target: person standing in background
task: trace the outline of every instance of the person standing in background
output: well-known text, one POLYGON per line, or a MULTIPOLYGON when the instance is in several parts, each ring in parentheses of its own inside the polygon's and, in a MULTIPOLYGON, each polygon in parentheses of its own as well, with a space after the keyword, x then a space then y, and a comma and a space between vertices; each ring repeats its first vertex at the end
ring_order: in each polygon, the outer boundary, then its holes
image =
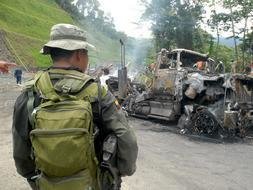
POLYGON ((14 77, 16 78, 16 82, 17 84, 21 84, 22 78, 22 69, 19 68, 15 70, 14 73, 14 77))

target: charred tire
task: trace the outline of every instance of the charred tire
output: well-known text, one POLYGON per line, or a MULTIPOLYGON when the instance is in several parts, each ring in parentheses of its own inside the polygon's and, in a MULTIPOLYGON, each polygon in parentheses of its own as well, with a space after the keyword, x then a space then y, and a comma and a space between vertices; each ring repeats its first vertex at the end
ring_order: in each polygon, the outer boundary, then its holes
POLYGON ((192 117, 192 123, 194 132, 201 135, 203 134, 204 135, 213 136, 218 134, 219 124, 216 119, 214 115, 206 109, 205 108, 201 108, 201 109, 196 110, 192 117))

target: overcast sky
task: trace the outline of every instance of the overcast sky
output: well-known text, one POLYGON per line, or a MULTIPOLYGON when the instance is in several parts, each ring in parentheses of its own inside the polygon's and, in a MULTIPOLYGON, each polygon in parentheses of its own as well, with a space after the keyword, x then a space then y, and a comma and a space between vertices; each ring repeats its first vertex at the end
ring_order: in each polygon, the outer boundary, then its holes
MULTIPOLYGON (((130 36, 137 37, 148 37, 152 37, 150 28, 150 24, 144 22, 140 22, 140 20, 141 16, 145 9, 145 7, 139 3, 141 1, 139 0, 99 0, 99 1, 101 5, 101 9, 105 11, 106 13, 110 13, 114 20, 115 25, 117 30, 122 31, 128 35, 130 36)), ((205 24, 205 25, 201 24, 202 28, 213 34, 215 36, 216 36, 215 32, 212 32, 209 27, 205 24)), ((205 9, 206 13, 206 17, 209 17, 211 13, 210 7, 206 6, 205 9)), ((231 32, 221 32, 222 36, 225 37, 231 36, 231 32)), ((224 10, 219 6, 217 6, 216 9, 217 12, 223 12, 224 10)), ((245 25, 242 22, 239 26, 241 27, 245 25)), ((248 24, 252 26, 252 22, 248 24)), ((204 20, 207 21, 207 19, 204 20)))
MULTIPOLYGON (((135 37, 148 37, 148 38, 152 37, 151 31, 150 28, 150 24, 144 22, 140 22, 140 20, 141 16, 145 9, 145 7, 144 6, 140 4, 140 0, 99 0, 99 1, 101 5, 101 9, 105 11, 106 13, 110 13, 114 20, 115 25, 117 30, 125 32, 127 35, 135 37)), ((206 15, 209 16, 211 12, 207 6, 206 9, 206 15)), ((202 23, 202 28, 204 28, 211 32, 205 24, 205 27, 202 23)))
POLYGON ((105 11, 106 13, 110 13, 114 20, 115 25, 117 30, 125 32, 127 35, 135 37, 151 37, 151 31, 149 30, 149 26, 147 23, 139 22, 141 16, 145 9, 141 4, 140 6, 139 0, 99 0, 99 1, 101 5, 101 9, 105 11))

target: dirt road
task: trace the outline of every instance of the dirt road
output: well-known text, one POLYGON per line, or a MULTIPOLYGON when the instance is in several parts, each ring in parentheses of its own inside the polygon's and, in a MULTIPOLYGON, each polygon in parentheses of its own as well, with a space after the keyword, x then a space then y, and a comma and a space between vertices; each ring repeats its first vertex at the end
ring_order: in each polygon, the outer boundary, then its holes
POLYGON ((7 75, 0 75, 0 106, 1 110, 0 115, 0 190, 25 190, 29 189, 27 183, 26 185, 25 180, 18 176, 15 169, 14 162, 12 158, 12 142, 11 133, 12 115, 14 102, 21 89, 21 87, 15 84, 14 78, 10 75, 6 76, 7 75))
POLYGON ((126 179, 126 183, 129 185, 129 189, 138 190, 154 190, 158 189, 163 190, 249 190, 253 188, 253 181, 250 179, 253 174, 253 167, 251 163, 253 156, 253 146, 249 144, 219 144, 194 141, 190 140, 186 137, 171 133, 166 131, 166 127, 146 121, 134 119, 130 121, 130 122, 136 130, 138 138, 140 149, 138 160, 138 168, 136 174, 132 177, 126 179))
MULTIPOLYGON (((137 172, 131 177, 124 178, 124 190, 217 190, 251 190, 253 187, 253 181, 251 178, 253 175, 253 166, 252 162, 253 154, 253 145, 248 143, 222 144, 209 143, 190 140, 186 137, 175 134, 169 132, 165 126, 147 121, 132 118, 129 122, 136 131, 139 145, 139 154, 137 166, 137 172)), ((6 77, 0 76, 0 91, 1 89, 0 99, 1 110, 0 121, 0 190, 24 190, 29 189, 24 179, 18 176, 15 170, 14 163, 12 159, 12 146, 11 131, 12 109, 14 101, 20 90, 20 87, 14 84, 14 81, 11 76, 6 77)))

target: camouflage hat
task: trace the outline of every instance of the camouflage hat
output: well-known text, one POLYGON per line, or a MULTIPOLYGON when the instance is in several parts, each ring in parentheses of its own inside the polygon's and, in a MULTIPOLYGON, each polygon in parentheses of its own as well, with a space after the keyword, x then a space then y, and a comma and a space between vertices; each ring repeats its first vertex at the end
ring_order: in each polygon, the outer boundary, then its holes
POLYGON ((86 32, 78 27, 70 24, 56 24, 51 28, 50 39, 43 47, 40 52, 43 54, 49 54, 51 48, 59 48, 67 50, 73 50, 82 49, 95 48, 94 46, 87 42, 86 36, 86 32))

